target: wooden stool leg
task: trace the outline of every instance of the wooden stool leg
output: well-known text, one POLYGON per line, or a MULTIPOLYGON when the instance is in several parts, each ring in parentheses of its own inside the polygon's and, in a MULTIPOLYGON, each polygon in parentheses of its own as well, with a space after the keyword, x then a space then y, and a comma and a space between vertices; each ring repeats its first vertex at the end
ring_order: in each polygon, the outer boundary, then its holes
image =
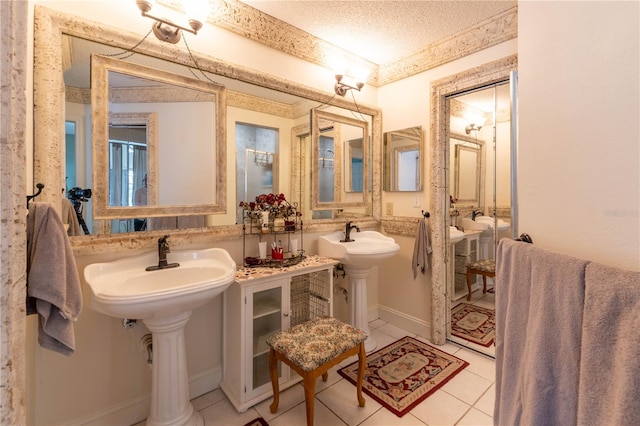
POLYGON ((487 280, 486 275, 483 274, 482 276, 483 278, 483 293, 486 293, 487 291, 487 285, 486 287, 487 280))
POLYGON ((469 271, 467 271, 466 275, 466 279, 468 290, 467 302, 468 301, 470 301, 472 296, 471 281, 474 274, 469 271))
POLYGON ((357 390, 357 396, 358 402, 360 407, 364 407, 366 402, 362 394, 362 386, 364 378, 366 362, 366 352, 364 342, 360 343, 360 351, 358 355, 359 361, 358 367, 357 386, 356 384, 357 390))
POLYGON ((307 426, 313 426, 314 420, 314 409, 315 391, 315 387, 317 376, 310 374, 305 374, 303 378, 303 384, 305 396, 306 412, 307 422, 307 426))
POLYGON ((274 349, 270 349, 269 358, 269 368, 270 376, 272 384, 273 392, 273 401, 270 407, 270 413, 276 413, 279 403, 279 388, 278 377, 277 362, 276 353, 274 349))

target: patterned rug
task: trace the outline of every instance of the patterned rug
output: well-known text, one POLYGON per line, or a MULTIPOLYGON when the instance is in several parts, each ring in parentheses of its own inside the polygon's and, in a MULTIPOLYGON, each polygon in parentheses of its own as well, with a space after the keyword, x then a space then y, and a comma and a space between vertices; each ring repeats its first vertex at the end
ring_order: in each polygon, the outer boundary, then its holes
POLYGON ((451 334, 458 337, 485 347, 489 347, 493 344, 495 335, 495 311, 465 303, 461 303, 453 308, 451 314, 451 334))
MULTIPOLYGON (((363 385, 363 391, 399 417, 403 416, 443 385, 468 365, 467 362, 411 337, 405 337, 367 356, 367 363, 363 385)), ((358 361, 339 370, 339 374, 355 385, 357 378, 358 361)))
POLYGON ((259 418, 257 418, 250 422, 244 425, 245 426, 268 426, 268 423, 261 417, 259 418))

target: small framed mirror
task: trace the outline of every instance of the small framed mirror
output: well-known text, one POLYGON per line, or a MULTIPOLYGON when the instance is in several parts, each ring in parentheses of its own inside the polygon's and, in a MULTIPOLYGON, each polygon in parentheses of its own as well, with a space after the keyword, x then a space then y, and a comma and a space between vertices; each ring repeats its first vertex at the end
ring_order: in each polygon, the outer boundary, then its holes
POLYGON ((93 167, 93 215, 95 219, 135 218, 217 214, 226 212, 225 173, 217 172, 226 168, 225 87, 145 66, 94 54, 91 59, 91 72, 93 167))
POLYGON ((422 159, 423 135, 421 126, 416 126, 408 128, 384 133, 383 141, 384 151, 384 172, 383 189, 386 191, 422 191, 423 170, 422 159))
POLYGON ((368 122, 324 111, 314 110, 311 113, 312 153, 312 210, 319 210, 342 209, 346 207, 366 207, 368 190, 369 126, 368 122))
POLYGON ((475 140, 471 138, 459 135, 452 136, 450 139, 451 159, 451 164, 453 164, 451 180, 454 197, 458 206, 478 208, 484 205, 485 171, 484 160, 484 144, 480 141, 475 140))

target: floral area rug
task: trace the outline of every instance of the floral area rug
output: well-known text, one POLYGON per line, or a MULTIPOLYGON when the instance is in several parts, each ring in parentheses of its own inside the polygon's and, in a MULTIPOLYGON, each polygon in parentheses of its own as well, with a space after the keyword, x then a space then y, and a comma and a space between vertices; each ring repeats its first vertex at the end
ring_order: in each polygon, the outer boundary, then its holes
MULTIPOLYGON (((403 416, 443 385, 468 365, 467 362, 411 337, 405 337, 367 356, 367 362, 363 384, 363 391, 399 417, 403 416)), ((358 363, 357 361, 339 370, 339 374, 355 385, 357 378, 358 363)))
POLYGON ((493 344, 495 335, 495 311, 465 303, 461 303, 453 308, 451 314, 451 334, 458 337, 485 347, 489 347, 493 344))

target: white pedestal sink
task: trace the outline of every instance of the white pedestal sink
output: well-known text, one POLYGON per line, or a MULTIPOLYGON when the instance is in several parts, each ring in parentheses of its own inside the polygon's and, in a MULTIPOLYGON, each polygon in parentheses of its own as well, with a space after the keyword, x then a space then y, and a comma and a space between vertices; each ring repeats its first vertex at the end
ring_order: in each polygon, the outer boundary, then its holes
MULTIPOLYGON (((489 249, 491 242, 494 237, 494 229, 495 221, 493 217, 483 216, 477 216, 475 221, 468 218, 461 218, 461 226, 466 230, 479 230, 481 233, 479 238, 480 248, 479 259, 489 259, 493 258, 493 250, 489 249)), ((498 231, 502 231, 509 228, 510 224, 501 219, 498 219, 498 231)))
POLYGON ((139 256, 106 263, 91 264, 84 269, 84 276, 91 290, 91 305, 94 310, 118 318, 142 319, 153 335, 153 350, 151 410, 146 422, 147 426, 190 425, 203 425, 204 421, 198 412, 194 410, 189 397, 184 328, 195 308, 206 303, 224 291, 235 279, 236 265, 227 252, 218 248, 170 252, 167 256, 168 261, 181 263, 177 268, 146 271, 146 266, 157 265, 158 256, 156 251, 139 256))
POLYGON ((349 301, 348 312, 350 324, 366 332, 369 337, 365 342, 365 348, 368 353, 378 347, 376 342, 369 332, 367 313, 367 281, 371 268, 382 260, 394 255, 400 250, 400 246, 391 238, 374 231, 351 232, 350 238, 355 241, 341 242, 344 237, 343 231, 338 231, 318 238, 318 255, 335 259, 343 263, 349 279, 349 301))

